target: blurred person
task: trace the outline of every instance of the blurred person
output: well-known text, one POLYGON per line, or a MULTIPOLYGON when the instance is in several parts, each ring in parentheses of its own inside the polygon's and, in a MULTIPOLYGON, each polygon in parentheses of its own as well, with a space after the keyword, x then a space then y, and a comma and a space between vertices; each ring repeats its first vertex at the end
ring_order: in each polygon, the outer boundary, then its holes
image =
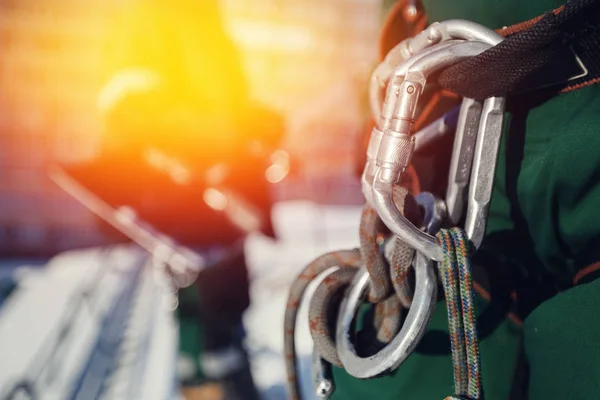
POLYGON ((105 55, 106 82, 98 97, 98 106, 105 124, 101 150, 92 162, 69 167, 68 172, 90 190, 114 207, 126 205, 134 209, 141 219, 183 245, 197 249, 213 266, 200 274, 195 284, 197 292, 180 299, 180 315, 197 318, 201 327, 196 339, 201 350, 198 362, 203 378, 220 383, 227 399, 258 399, 242 342, 244 338, 242 316, 249 304, 249 279, 244 250, 244 239, 249 232, 258 230, 270 237, 275 237, 270 217, 271 203, 265 171, 269 165, 268 156, 277 147, 283 131, 283 121, 279 115, 251 100, 238 51, 225 31, 217 1, 182 0, 174 2, 163 0, 136 0, 121 6, 111 23, 105 55))

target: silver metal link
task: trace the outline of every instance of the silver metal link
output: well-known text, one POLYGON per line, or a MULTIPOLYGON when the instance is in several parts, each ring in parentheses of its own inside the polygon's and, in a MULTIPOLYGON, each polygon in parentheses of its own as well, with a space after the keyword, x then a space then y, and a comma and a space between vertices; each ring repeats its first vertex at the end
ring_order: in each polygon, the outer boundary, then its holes
POLYGON ((503 129, 503 125, 505 102, 504 98, 495 97, 488 99, 484 102, 474 155, 469 192, 468 206, 465 224, 465 231, 475 248, 479 247, 485 234, 488 212, 491 200, 499 147, 503 129))
POLYGON ((455 225, 459 223, 465 210, 466 190, 469 184, 472 164, 478 132, 482 106, 481 102, 471 99, 464 99, 461 105, 452 153, 449 171, 448 185, 446 195, 446 203, 448 210, 449 220, 455 225))

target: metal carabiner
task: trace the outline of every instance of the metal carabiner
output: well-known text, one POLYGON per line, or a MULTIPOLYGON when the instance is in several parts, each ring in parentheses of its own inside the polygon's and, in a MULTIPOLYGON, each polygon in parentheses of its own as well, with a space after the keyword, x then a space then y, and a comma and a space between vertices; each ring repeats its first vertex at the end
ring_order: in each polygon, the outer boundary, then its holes
POLYGON ((505 97, 492 97, 484 101, 474 154, 469 190, 468 205, 464 229, 472 245, 475 249, 479 248, 484 237, 487 223, 487 218, 493 190, 493 186, 500 142, 503 130, 503 124, 505 104, 505 97))
MULTIPOLYGON (((389 81, 398 65, 424 49, 433 45, 453 39, 472 41, 479 41, 493 45, 497 45, 503 38, 492 30, 470 21, 454 19, 441 22, 434 22, 421 32, 413 37, 404 40, 389 51, 382 63, 380 63, 371 75, 369 90, 369 101, 372 115, 377 120, 377 125, 381 126, 382 103, 380 97, 380 91, 387 86, 389 81)), ((386 97, 390 95, 388 89, 386 97)))
POLYGON ((392 186, 400 180, 401 175, 410 162, 414 148, 414 139, 411 133, 412 124, 418 99, 426 83, 427 77, 432 73, 462 60, 479 54, 491 46, 481 42, 466 42, 455 44, 442 50, 433 53, 413 63, 400 87, 401 95, 398 100, 394 116, 391 122, 391 128, 385 131, 378 152, 376 164, 378 168, 373 185, 373 195, 374 205, 383 221, 394 234, 417 251, 436 261, 442 261, 442 249, 433 236, 421 231, 411 223, 396 209, 392 196, 392 186))
MULTIPOLYGON (((373 181, 377 170, 376 159, 380 144, 383 137, 383 132, 388 129, 395 103, 386 102, 386 111, 389 116, 387 119, 383 118, 384 123, 373 128, 367 148, 366 157, 366 162, 361 179, 362 190, 365 198, 369 204, 373 204, 372 191, 373 181)), ((454 44, 462 42, 455 40, 449 40, 443 43, 433 45, 416 54, 411 58, 400 63, 394 72, 394 76, 399 77, 403 77, 413 63, 435 52, 449 47, 454 44)))
MULTIPOLYGON (((429 147, 438 140, 451 132, 456 131, 456 135, 461 136, 458 131, 462 131, 473 125, 469 122, 462 123, 458 128, 459 114, 463 112, 464 105, 451 110, 413 135, 415 140, 415 153, 429 147)), ((371 191, 372 191, 373 180, 377 169, 376 162, 376 154, 384 132, 375 127, 372 132, 367 150, 367 161, 361 178, 361 182, 363 194, 366 200, 369 204, 373 204, 371 191)), ((466 145, 457 145, 455 142, 455 148, 462 147, 466 145)), ((479 115, 476 119, 479 120, 479 115)), ((466 98, 463 103, 467 100, 466 98)))
MULTIPOLYGON (((412 304, 401 329, 394 339, 379 352, 373 356, 365 357, 358 356, 350 338, 350 334, 353 320, 367 293, 369 286, 369 275, 365 267, 361 268, 355 277, 347 296, 343 299, 338 316, 336 331, 336 344, 339 357, 346 371, 352 376, 363 379, 375 377, 398 367, 412 352, 424 334, 434 310, 437 293, 437 279, 435 271, 435 262, 421 253, 415 253, 415 289, 412 304)), ((446 217, 444 202, 424 193, 414 199, 425 209, 425 218, 424 223, 430 234, 435 234, 446 217)))
MULTIPOLYGON (((429 258, 424 253, 416 252, 415 260, 416 285, 412 303, 404 324, 397 336, 380 352, 372 356, 363 358, 358 356, 350 339, 350 331, 354 317, 368 290, 369 280, 368 272, 363 268, 356 274, 350 290, 341 305, 337 323, 336 334, 337 352, 346 371, 353 376, 364 379, 374 377, 396 368, 410 355, 424 334, 435 307, 435 300, 437 292, 437 279, 435 275, 435 261, 429 258)), ((484 103, 478 130, 477 139, 469 188, 469 205, 465 230, 473 245, 478 248, 485 232, 486 218, 493 186, 493 181, 502 129, 504 106, 504 98, 489 98, 484 103)), ((429 235, 435 234, 440 228, 447 215, 445 203, 429 193, 422 193, 414 199, 425 209, 424 228, 429 235)))
POLYGON ((398 82, 406 74, 406 68, 419 59, 433 51, 428 51, 433 46, 437 49, 441 49, 444 44, 464 40, 479 41, 493 45, 501 41, 502 37, 492 30, 470 21, 462 20, 448 20, 440 23, 436 22, 414 37, 405 40, 392 49, 381 64, 376 68, 371 77, 369 96, 372 115, 378 122, 373 129, 367 150, 367 159, 362 179, 362 188, 366 200, 372 204, 372 184, 376 170, 375 161, 384 131, 389 127, 390 119, 396 107, 397 96, 400 92, 400 86, 394 83, 388 84, 390 77, 394 76, 394 81, 398 82), (385 100, 381 106, 379 95, 381 89, 387 85, 385 100))
POLYGON ((474 156, 482 108, 481 102, 473 99, 465 98, 461 104, 455 136, 449 170, 448 183, 445 200, 448 211, 448 215, 450 222, 454 225, 459 223, 463 215, 465 208, 465 191, 468 186, 471 173, 471 169, 474 156))
POLYGON ((452 224, 457 224, 462 217, 465 207, 465 201, 468 205, 465 223, 465 231, 474 248, 479 248, 485 234, 486 223, 493 187, 493 183, 503 125, 503 118, 505 102, 505 98, 490 98, 485 100, 483 106, 477 101, 471 99, 463 104, 464 109, 459 117, 459 126, 455 139, 450 169, 446 200, 449 218, 452 224), (465 192, 468 185, 468 199, 465 199, 465 192))

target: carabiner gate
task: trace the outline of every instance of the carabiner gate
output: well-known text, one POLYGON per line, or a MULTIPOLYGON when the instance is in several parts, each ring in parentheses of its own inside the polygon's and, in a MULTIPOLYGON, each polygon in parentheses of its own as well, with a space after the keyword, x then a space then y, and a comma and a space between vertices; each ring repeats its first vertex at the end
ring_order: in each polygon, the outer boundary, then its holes
POLYGON ((385 131, 378 152, 376 164, 378 168, 373 186, 373 195, 374 205, 383 221, 393 233, 406 243, 435 261, 442 261, 442 250, 434 237, 421 231, 406 219, 396 208, 392 199, 392 186, 400 180, 402 174, 410 162, 414 148, 414 139, 411 133, 412 124, 416 110, 417 101, 426 83, 427 77, 438 69, 447 67, 466 58, 479 54, 491 46, 481 42, 465 42, 453 45, 424 57, 412 64, 401 86, 401 96, 398 101, 390 129, 385 131))

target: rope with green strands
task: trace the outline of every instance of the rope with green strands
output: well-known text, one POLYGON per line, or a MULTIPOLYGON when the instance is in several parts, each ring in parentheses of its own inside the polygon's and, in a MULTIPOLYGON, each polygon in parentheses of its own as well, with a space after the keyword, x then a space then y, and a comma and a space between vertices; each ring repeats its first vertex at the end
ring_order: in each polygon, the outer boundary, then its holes
POLYGON ((437 236, 444 253, 443 261, 439 264, 439 273, 443 284, 446 300, 454 376, 455 394, 444 399, 447 400, 480 400, 482 395, 481 364, 478 345, 471 264, 469 256, 469 242, 463 229, 455 228, 441 230, 437 236))

